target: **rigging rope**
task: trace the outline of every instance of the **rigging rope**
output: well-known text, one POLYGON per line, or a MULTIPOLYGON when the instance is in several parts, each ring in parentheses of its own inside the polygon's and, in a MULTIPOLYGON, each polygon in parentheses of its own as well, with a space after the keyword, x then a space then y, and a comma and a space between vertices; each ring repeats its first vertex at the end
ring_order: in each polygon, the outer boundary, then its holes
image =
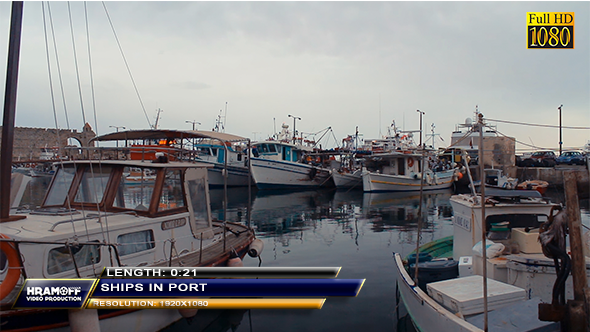
POLYGON ((79 68, 77 58, 76 48, 74 35, 74 31, 71 12, 70 2, 68 1, 67 6, 68 4, 68 10, 70 25, 70 29, 72 40, 73 55, 75 68, 76 72, 76 76, 79 94, 81 110, 83 121, 82 128, 86 123, 86 119, 85 115, 84 106, 80 81, 79 68))
POLYGON ((98 123, 97 119, 96 106, 95 94, 93 74, 92 64, 91 51, 89 33, 88 19, 87 6, 87 1, 84 2, 85 22, 86 29, 87 47, 88 52, 89 72, 91 92, 92 106, 94 118, 94 127, 97 135, 99 135, 98 123))
MULTIPOLYGON (((71 128, 69 122, 66 102, 64 90, 60 64, 57 47, 57 43, 55 38, 55 34, 53 21, 49 1, 47 7, 49 19, 49 23, 51 30, 53 41, 54 50, 56 59, 56 63, 58 76, 59 84, 61 92, 66 122, 66 128, 69 129, 71 128)), ((59 128, 57 125, 56 127, 58 130, 59 128)))
POLYGON ((146 111, 142 100, 130 69, 123 51, 117 35, 113 25, 109 14, 104 1, 101 2, 103 6, 116 41, 124 61, 127 70, 129 75, 140 103, 147 121, 150 128, 152 127, 152 126, 146 111))
POLYGON ((575 129, 578 130, 586 130, 590 129, 590 127, 581 127, 567 126, 551 125, 535 124, 519 122, 502 120, 491 119, 487 119, 485 120, 496 122, 498 122, 510 124, 515 124, 519 125, 532 126, 550 128, 575 129))

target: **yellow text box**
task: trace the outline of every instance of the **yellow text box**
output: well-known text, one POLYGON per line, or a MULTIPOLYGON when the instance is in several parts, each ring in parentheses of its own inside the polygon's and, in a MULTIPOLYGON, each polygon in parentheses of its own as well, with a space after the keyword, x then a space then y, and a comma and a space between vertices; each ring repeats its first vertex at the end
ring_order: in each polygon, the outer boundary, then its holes
POLYGON ((173 298, 169 299, 155 298, 91 298, 86 307, 88 309, 321 309, 326 299, 268 299, 264 298, 248 299, 223 299, 217 298, 213 299, 197 298, 173 298))
POLYGON ((574 26, 575 17, 574 12, 527 12, 527 26, 574 26))

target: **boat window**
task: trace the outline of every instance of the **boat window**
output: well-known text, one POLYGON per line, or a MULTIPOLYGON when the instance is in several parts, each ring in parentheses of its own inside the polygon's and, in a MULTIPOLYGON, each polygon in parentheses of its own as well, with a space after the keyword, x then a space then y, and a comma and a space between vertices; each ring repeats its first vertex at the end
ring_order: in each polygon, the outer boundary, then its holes
POLYGON ((269 151, 268 145, 266 144, 260 144, 259 147, 259 151, 262 153, 268 153, 269 151))
POLYGON ((205 228, 209 227, 208 216, 208 205, 206 195, 206 182, 204 178, 198 178, 200 179, 189 180, 188 185, 191 202, 196 223, 196 229, 205 228))
POLYGON ((216 148, 211 148, 211 151, 213 156, 217 156, 217 153, 218 149, 216 148))
POLYGON ((143 211, 147 211, 149 207, 154 190, 156 175, 156 169, 150 168, 143 168, 139 169, 135 168, 125 167, 123 173, 113 204, 114 207, 143 211))
POLYGON ((182 174, 181 170, 168 170, 165 177, 164 184, 158 207, 158 211, 163 211, 167 210, 174 209, 185 206, 184 201, 183 189, 182 182, 182 174))
POLYGON ((75 170, 73 165, 68 165, 61 168, 59 168, 55 176, 50 189, 49 190, 44 205, 47 206, 62 205, 64 204, 69 190, 75 174, 75 170))
POLYGON ((124 234, 117 236, 118 251, 119 255, 123 256, 151 249, 155 247, 154 239, 154 235, 152 230, 146 230, 142 231, 124 234))
POLYGON ((268 145, 269 149, 269 153, 270 152, 276 153, 277 152, 276 147, 276 145, 274 144, 270 144, 268 145))
POLYGON ((201 147, 197 148, 197 150, 198 154, 203 155, 211 155, 211 152, 209 148, 207 147, 201 147))
MULTIPOLYGON (((78 245, 69 247, 69 248, 65 246, 52 249, 49 252, 47 264, 47 270, 50 275, 72 270, 77 266, 78 268, 99 263, 101 258, 100 253, 100 245, 78 245), (75 266, 72 258, 72 253, 76 262, 75 266)), ((91 241, 97 243, 99 241, 91 241)))
POLYGON ((507 221, 509 222, 509 228, 539 228, 541 224, 547 221, 548 219, 547 215, 541 214, 504 214, 502 215, 494 215, 486 217, 486 225, 488 232, 491 228, 491 224, 494 224, 507 221))
POLYGON ((99 165, 91 165, 85 169, 75 197, 74 201, 78 203, 97 203, 101 202, 104 195, 105 189, 109 179, 112 167, 99 165))

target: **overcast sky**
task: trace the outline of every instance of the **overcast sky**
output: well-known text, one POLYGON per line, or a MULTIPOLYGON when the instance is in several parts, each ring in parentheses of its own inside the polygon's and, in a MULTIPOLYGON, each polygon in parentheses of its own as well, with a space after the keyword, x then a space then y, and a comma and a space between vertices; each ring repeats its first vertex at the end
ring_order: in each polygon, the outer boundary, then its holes
MULTIPOLYGON (((133 78, 129 74, 101 2, 87 2, 95 102, 93 106, 83 1, 70 3, 75 40, 73 44, 67 2, 57 2, 45 3, 45 21, 52 20, 57 48, 49 34, 53 100, 50 91, 41 2, 25 2, 16 123, 20 127, 55 127, 53 103, 56 109, 59 128, 81 129, 83 125, 82 104, 86 119, 100 135, 114 130, 111 125, 143 130, 154 124, 157 108, 162 109, 159 128, 192 129, 187 120, 199 121, 198 129, 211 130, 220 111, 227 107, 226 132, 261 140, 269 136, 284 123, 294 125, 290 114, 301 117, 296 129, 312 134, 331 126, 338 141, 355 132, 356 125, 365 138, 378 138, 394 120, 400 129, 419 130, 419 110, 424 112, 424 128, 429 134, 432 122, 444 141, 437 139, 437 146, 448 145, 455 125, 472 116, 477 104, 486 118, 531 123, 558 125, 561 103, 563 126, 590 127, 590 2, 142 2, 104 2, 133 78), (526 12, 575 12, 575 50, 526 49, 526 12), (76 75, 76 61, 80 80, 80 95, 76 75), (60 72, 63 84, 63 97, 59 82, 60 72), (55 48, 59 59, 59 71, 56 63, 55 48), (140 104, 133 81, 141 98, 140 104)), ((558 149, 559 130, 497 123, 497 130, 522 142, 558 149)), ((0 68, 2 96, 4 91, 11 2, 0 2, 0 68)), ((590 130, 563 129, 564 148, 581 147, 590 139, 590 130)))

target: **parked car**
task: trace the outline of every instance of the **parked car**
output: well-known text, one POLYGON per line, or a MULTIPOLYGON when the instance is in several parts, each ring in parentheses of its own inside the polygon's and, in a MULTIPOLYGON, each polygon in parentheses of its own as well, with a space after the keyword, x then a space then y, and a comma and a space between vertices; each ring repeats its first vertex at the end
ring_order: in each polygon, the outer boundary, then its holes
POLYGON ((580 165, 584 165, 585 163, 585 156, 582 152, 578 151, 565 151, 557 158, 556 159, 556 163, 559 164, 563 164, 574 165, 572 164, 580 165))
POLYGON ((521 160, 519 166, 524 167, 552 167, 556 165, 556 155, 553 151, 549 150, 543 150, 541 151, 536 151, 529 157, 521 160))

